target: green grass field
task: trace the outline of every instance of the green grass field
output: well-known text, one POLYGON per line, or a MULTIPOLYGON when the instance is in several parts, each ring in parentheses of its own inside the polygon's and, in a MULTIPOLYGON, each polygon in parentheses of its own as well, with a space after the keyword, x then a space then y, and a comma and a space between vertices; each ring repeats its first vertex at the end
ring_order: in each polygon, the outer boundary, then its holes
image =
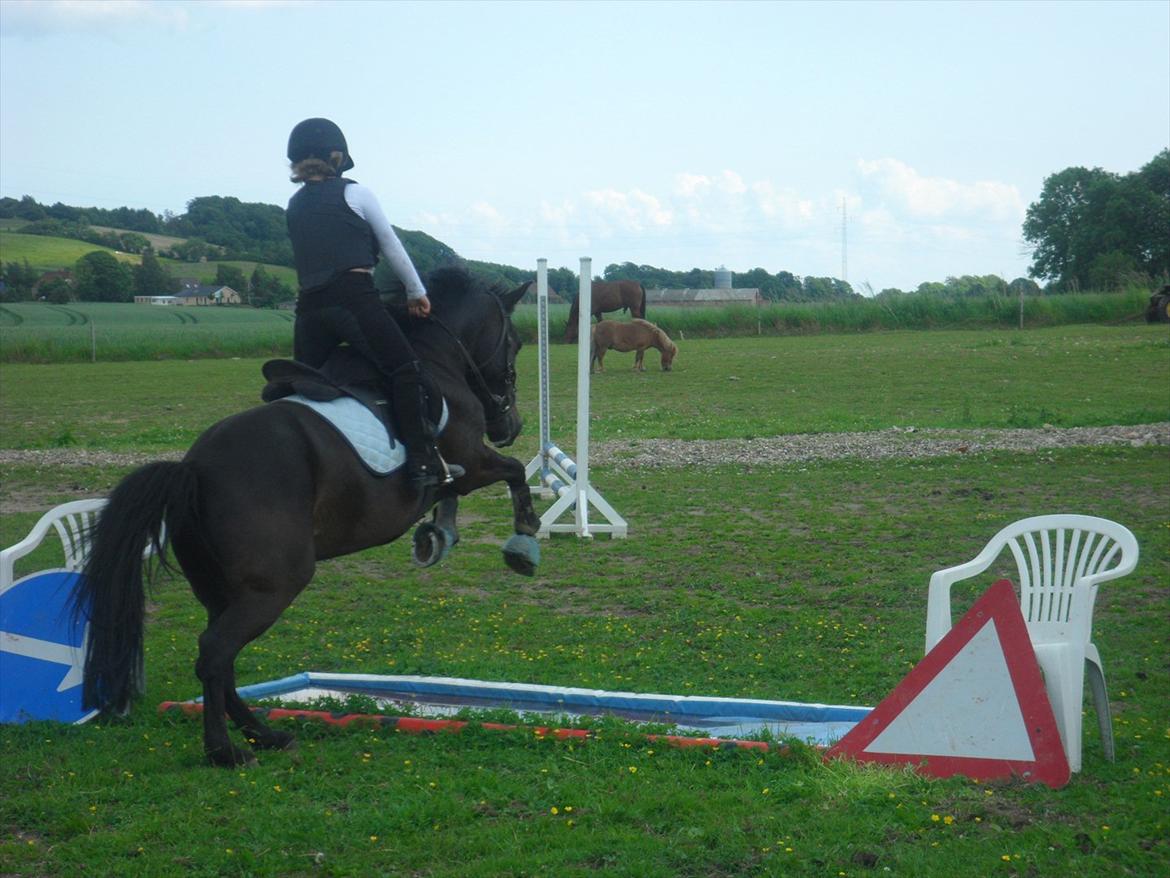
POLYGON ((100 251, 111 253, 122 261, 133 264, 140 263, 140 257, 74 239, 25 234, 0 228, 0 262, 23 262, 27 260, 31 267, 43 271, 49 271, 72 266, 76 261, 89 252, 100 251))
MULTIPOLYGON (((244 651, 237 666, 241 686, 302 671, 431 674, 651 692, 876 704, 921 657, 927 580, 932 570, 971 558, 1002 524, 1026 515, 1066 509, 1111 517, 1135 531, 1143 554, 1134 574, 1101 588, 1094 625, 1113 700, 1117 762, 1104 761, 1091 708, 1085 721, 1084 770, 1060 791, 1025 784, 927 780, 907 771, 822 763, 814 751, 681 750, 648 742, 630 724, 594 720, 594 740, 562 743, 526 730, 419 737, 380 729, 297 725, 299 752, 262 754, 260 766, 233 772, 202 766, 198 722, 157 713, 159 702, 198 695, 192 668, 204 614, 182 581, 164 577, 149 599, 145 699, 124 721, 73 727, 39 724, 0 727, 0 872, 13 875, 648 876, 1155 876, 1170 872, 1170 667, 1166 664, 1170 586, 1170 448, 1118 447, 964 454, 927 459, 625 470, 594 466, 593 483, 630 523, 629 540, 559 538, 542 543, 543 563, 535 578, 516 577, 500 561, 499 546, 510 533, 508 492, 498 485, 463 501, 462 540, 447 561, 426 571, 411 567, 406 541, 320 564, 315 580, 274 628, 244 651)), ((672 373, 629 371, 632 355, 611 355, 610 368, 592 382, 594 440, 729 437, 921 427, 1069 426, 1170 420, 1170 339, 1164 327, 1142 325, 1013 331, 872 333, 859 336, 686 340, 672 373)), ((37 365, 3 364, 0 447, 180 452, 209 424, 256 401, 259 359, 37 365)), ((70 498, 104 495, 127 470, 121 464, 49 465, 0 462, 0 545, 18 541, 44 509, 70 498)), ((572 451, 574 348, 558 344, 552 351, 553 435, 572 451)), ((535 356, 525 347, 519 367, 527 430, 512 452, 525 461, 535 452, 535 356)), ((47 545, 25 570, 53 563, 47 545)))
MULTIPOLYGON (((1170 420, 1170 401, 1164 389, 1170 342, 1164 327, 1144 325, 1121 328, 1078 326, 1019 332, 953 331, 681 341, 674 372, 660 373, 654 350, 646 354, 647 372, 632 372, 633 354, 609 354, 607 370, 592 381, 591 431, 596 440, 653 438, 710 439, 883 429, 889 427, 1024 427, 1151 423, 1170 420)), ((12 448, 76 447, 160 451, 185 447, 208 423, 259 399, 261 358, 136 361, 57 366, 4 364, 4 404, 0 417, 5 446, 12 448), (50 412, 43 409, 45 395, 56 401, 50 412)), ((575 435, 576 345, 553 345, 550 350, 552 419, 567 436, 575 435)), ((536 453, 536 348, 525 345, 519 357, 520 403, 528 428, 519 441, 526 454, 536 453)), ((275 313, 206 308, 201 312, 275 317, 275 313)))

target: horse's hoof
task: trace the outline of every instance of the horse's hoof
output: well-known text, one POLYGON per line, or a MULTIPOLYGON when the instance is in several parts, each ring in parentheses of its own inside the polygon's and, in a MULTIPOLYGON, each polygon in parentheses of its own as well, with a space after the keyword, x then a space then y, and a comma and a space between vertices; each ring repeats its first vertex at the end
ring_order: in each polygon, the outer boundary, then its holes
POLYGON ((429 567, 446 557, 454 541, 449 531, 430 522, 425 522, 416 529, 413 539, 412 560, 418 567, 429 567))
POLYGON ((540 560, 540 551, 538 542, 534 537, 524 534, 515 534, 507 540, 502 549, 506 563, 512 570, 523 575, 532 576, 540 560))
POLYGON ((226 747, 207 750, 205 754, 209 763, 213 766, 232 768, 239 767, 246 767, 258 764, 257 758, 250 750, 230 745, 226 747))
POLYGON ((298 746, 295 736, 287 732, 276 730, 269 730, 262 735, 248 738, 248 743, 255 747, 262 749, 289 751, 296 750, 298 746))

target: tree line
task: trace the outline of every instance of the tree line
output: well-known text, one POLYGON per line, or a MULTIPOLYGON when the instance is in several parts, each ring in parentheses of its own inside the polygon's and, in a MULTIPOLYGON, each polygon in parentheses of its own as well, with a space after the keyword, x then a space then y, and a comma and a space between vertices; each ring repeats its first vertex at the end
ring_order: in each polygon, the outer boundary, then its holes
MULTIPOLYGON (((1040 198, 1028 207, 1022 231, 1034 254, 1027 277, 1008 281, 993 275, 948 277, 943 282, 926 282, 910 292, 890 287, 877 292, 864 283, 859 291, 843 280, 830 277, 799 276, 787 271, 772 273, 759 267, 734 275, 737 288, 757 288, 767 301, 839 301, 862 296, 891 297, 911 294, 961 296, 1011 295, 1021 291, 1055 293, 1158 285, 1170 281, 1170 149, 1166 149, 1135 173, 1117 174, 1098 168, 1069 167, 1045 179, 1040 198)), ((85 279, 97 276, 112 284, 103 295, 156 294, 173 290, 176 283, 153 257, 162 256, 186 262, 246 261, 293 266, 283 207, 218 196, 196 197, 180 215, 128 208, 80 208, 57 203, 46 206, 28 196, 0 198, 0 219, 26 219, 20 232, 73 238, 143 256, 143 266, 123 271, 90 253, 80 270, 78 296, 90 288, 85 279), (160 234, 185 239, 154 252, 148 234, 160 234)), ((498 282, 515 285, 532 279, 532 270, 502 264, 462 260, 453 249, 424 232, 396 230, 420 274, 451 263, 462 263, 498 282)), ((605 266, 602 279, 635 279, 648 288, 711 288, 715 271, 697 268, 679 272, 625 261, 605 266)), ((243 280, 221 263, 216 281, 247 293, 254 302, 273 304, 296 294, 268 273, 243 280)), ((31 290, 27 267, 8 262, 4 267, 5 297, 31 290)), ((576 274, 566 268, 549 269, 549 286, 564 298, 574 299, 579 285, 576 274)), ((375 279, 381 288, 393 286, 393 279, 383 263, 375 279)))
MULTIPOLYGON (((52 303, 63 304, 76 300, 90 302, 131 302, 136 295, 154 296, 174 294, 182 291, 185 283, 174 276, 149 248, 142 252, 140 264, 132 265, 121 261, 105 250, 86 253, 69 268, 51 272, 43 272, 25 263, 11 261, 3 265, 3 284, 0 288, 0 301, 24 301, 35 297, 52 303)), ((243 301, 255 307, 270 307, 295 298, 295 290, 261 265, 256 266, 249 277, 237 266, 219 263, 213 285, 230 287, 241 295, 243 301)))

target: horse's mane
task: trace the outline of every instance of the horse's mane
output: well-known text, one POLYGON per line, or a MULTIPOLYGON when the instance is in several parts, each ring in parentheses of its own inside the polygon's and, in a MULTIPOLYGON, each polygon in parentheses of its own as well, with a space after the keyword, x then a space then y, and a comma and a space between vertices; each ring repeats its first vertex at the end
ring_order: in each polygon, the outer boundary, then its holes
POLYGON ((662 349, 668 349, 672 348, 677 350, 677 346, 664 330, 655 324, 642 320, 641 322, 645 323, 652 328, 655 334, 656 338, 662 349))
POLYGON ((643 318, 632 317, 628 322, 631 324, 644 326, 646 329, 650 330, 659 343, 672 343, 668 335, 658 326, 643 318))
POLYGON ((425 288, 434 308, 441 311, 457 306, 473 295, 485 294, 498 296, 507 291, 503 284, 490 281, 486 278, 473 272, 464 265, 450 265, 435 269, 429 272, 424 279, 425 288))

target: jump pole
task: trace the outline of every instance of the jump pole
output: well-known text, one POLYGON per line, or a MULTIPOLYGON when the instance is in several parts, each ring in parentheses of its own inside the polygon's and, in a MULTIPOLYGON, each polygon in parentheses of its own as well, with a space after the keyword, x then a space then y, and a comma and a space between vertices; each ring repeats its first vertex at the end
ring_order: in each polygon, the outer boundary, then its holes
POLYGON ((574 533, 579 537, 592 538, 595 533, 608 533, 613 538, 627 538, 627 523, 589 482, 589 410, 591 302, 591 257, 580 259, 580 282, 578 298, 578 344, 576 462, 552 442, 549 391, 549 339, 547 259, 538 259, 537 284, 540 452, 526 466, 526 478, 539 477, 535 487, 542 497, 556 497, 554 504, 542 515, 537 537, 548 538, 553 533, 574 533), (590 524, 588 512, 591 503, 607 523, 590 524), (574 513, 572 523, 557 521, 570 509, 574 513))

